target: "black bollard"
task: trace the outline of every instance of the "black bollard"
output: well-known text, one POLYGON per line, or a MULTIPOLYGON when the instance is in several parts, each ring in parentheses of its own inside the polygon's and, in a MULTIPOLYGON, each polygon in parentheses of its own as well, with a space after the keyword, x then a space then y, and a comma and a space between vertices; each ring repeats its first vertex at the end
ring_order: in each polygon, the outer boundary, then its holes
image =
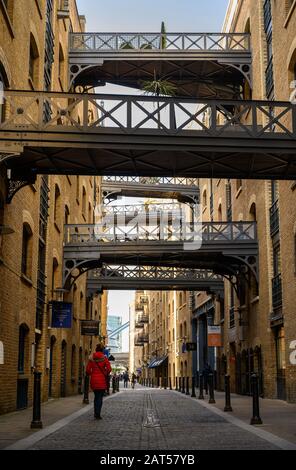
POLYGON ((225 377, 225 404, 224 411, 227 412, 232 412, 233 410, 231 405, 230 386, 230 376, 226 374, 225 377))
POLYGON ((200 374, 199 379, 199 395, 198 399, 204 399, 203 388, 203 376, 204 375, 200 374))
POLYGON ((112 380, 112 393, 115 394, 116 390, 115 378, 113 375, 112 380))
POLYGON ((209 395, 209 403, 212 404, 217 403, 215 402, 214 391, 214 377, 212 373, 210 373, 209 375, 208 373, 208 377, 209 395))
POLYGON ((167 377, 164 377, 164 388, 166 391, 167 387, 167 377))
POLYGON ((172 380, 170 376, 169 381, 169 389, 172 390, 172 380))
POLYGON ((89 376, 87 375, 85 375, 84 382, 84 390, 83 403, 85 404, 89 404, 89 376))
POLYGON ((189 377, 186 377, 186 395, 190 395, 189 388, 189 377))
POLYGON ((118 393, 120 390, 120 386, 119 377, 116 378, 117 388, 118 393))
POLYGON ((250 424, 253 425, 263 424, 263 423, 260 416, 259 405, 259 386, 258 377, 255 373, 251 375, 251 387, 253 399, 253 416, 252 416, 250 424))
POLYGON ((192 388, 191 397, 196 397, 195 386, 195 377, 192 377, 192 388))
POLYGON ((41 372, 34 371, 34 385, 33 406, 33 419, 31 423, 31 429, 41 429, 43 426, 41 419, 41 372))
POLYGON ((175 390, 178 391, 178 379, 179 378, 175 377, 175 390))
POLYGON ((183 378, 179 377, 179 390, 178 390, 181 394, 182 390, 182 379, 183 378))
POLYGON ((182 393, 185 394, 185 377, 182 377, 182 393))
POLYGON ((154 388, 154 378, 151 379, 152 384, 152 388, 154 388))

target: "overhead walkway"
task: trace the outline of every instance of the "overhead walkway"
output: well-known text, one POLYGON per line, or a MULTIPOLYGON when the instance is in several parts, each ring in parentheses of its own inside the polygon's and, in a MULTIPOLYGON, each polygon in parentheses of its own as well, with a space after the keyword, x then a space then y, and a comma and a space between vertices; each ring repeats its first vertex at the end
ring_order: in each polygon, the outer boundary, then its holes
POLYGON ((195 178, 169 177, 148 177, 126 176, 105 176, 102 178, 101 189, 104 200, 108 201, 117 199, 119 196, 134 197, 159 198, 162 199, 174 199, 182 203, 186 203, 195 204, 199 202, 199 197, 200 193, 199 188, 199 180, 195 178))
POLYGON ((65 225, 64 255, 64 286, 69 287, 75 278, 84 272, 97 267, 101 267, 103 263, 115 265, 144 266, 158 266, 197 269, 209 269, 218 274, 234 275, 243 266, 249 269, 257 276, 257 258, 258 252, 257 227, 255 222, 205 222, 201 224, 193 224, 187 222, 165 226, 157 223, 153 226, 142 225, 136 222, 127 226, 106 226, 106 224, 88 225, 65 225))
POLYGON ((169 81, 176 86, 176 95, 181 96, 196 96, 208 98, 219 96, 223 98, 231 98, 240 96, 245 80, 251 85, 252 73, 252 57, 250 39, 250 35, 245 33, 121 33, 74 33, 70 36, 69 59, 69 66, 70 86, 94 87, 111 83, 134 88, 142 88, 144 80, 152 80, 155 76, 169 81))
POLYGON ((199 270, 179 268, 167 268, 159 266, 146 266, 104 265, 100 268, 94 269, 89 272, 87 280, 87 287, 88 295, 94 294, 99 291, 106 290, 137 290, 139 289, 160 291, 161 290, 205 291, 211 293, 223 293, 224 289, 223 277, 214 273, 209 270, 199 270))
POLYGON ((6 91, 4 103, 8 111, 0 127, 0 147, 1 159, 11 171, 12 180, 30 180, 38 174, 75 174, 117 176, 139 176, 200 178, 281 179, 296 179, 296 106, 289 102, 263 101, 236 101, 187 99, 163 97, 50 93, 29 91, 6 91), (51 119, 44 120, 44 108, 51 109, 51 119), (103 98, 108 105, 103 107, 100 103, 103 98))

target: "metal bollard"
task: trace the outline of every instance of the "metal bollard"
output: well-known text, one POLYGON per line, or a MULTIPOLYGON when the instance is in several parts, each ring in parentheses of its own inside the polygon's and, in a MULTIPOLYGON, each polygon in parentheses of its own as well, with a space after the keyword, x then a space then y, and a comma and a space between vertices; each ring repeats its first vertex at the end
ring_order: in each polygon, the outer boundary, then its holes
POLYGON ((167 387, 167 377, 164 377, 164 388, 166 391, 167 387))
POLYGON ((192 388, 191 397, 196 397, 195 386, 195 377, 192 377, 192 388))
POLYGON ((209 403, 212 404, 217 402, 215 402, 214 391, 214 377, 212 373, 210 373, 209 375, 208 373, 208 377, 209 395, 209 403))
POLYGON ((115 377, 112 377, 112 393, 115 394, 116 390, 116 389, 115 386, 116 388, 115 381, 115 377))
POLYGON ((182 390, 182 379, 183 378, 179 377, 179 390, 178 390, 181 394, 182 390))
POLYGON ((89 377, 87 374, 84 379, 84 390, 83 403, 85 404, 89 404, 89 377))
POLYGON ((43 426, 41 419, 41 372, 34 371, 34 385, 33 406, 33 419, 31 423, 31 429, 41 429, 43 426))
POLYGON ((225 404, 224 411, 227 412, 232 412, 233 410, 231 404, 230 385, 230 376, 226 374, 225 377, 225 404))
POLYGON ((154 378, 151 379, 152 384, 152 388, 154 388, 154 378))
POLYGON ((182 377, 182 393, 185 394, 185 377, 182 377))
POLYGON ((198 399, 204 399, 203 388, 203 376, 204 375, 200 374, 199 379, 199 395, 198 399))
POLYGON ((170 376, 169 381, 169 389, 172 390, 172 380, 170 376))
POLYGON ((190 395, 189 388, 189 377, 186 377, 186 395, 190 395))
POLYGON ((252 425, 263 424, 262 420, 260 416, 259 405, 259 386, 258 377, 255 373, 251 375, 251 387, 253 399, 253 416, 252 416, 250 424, 252 425))

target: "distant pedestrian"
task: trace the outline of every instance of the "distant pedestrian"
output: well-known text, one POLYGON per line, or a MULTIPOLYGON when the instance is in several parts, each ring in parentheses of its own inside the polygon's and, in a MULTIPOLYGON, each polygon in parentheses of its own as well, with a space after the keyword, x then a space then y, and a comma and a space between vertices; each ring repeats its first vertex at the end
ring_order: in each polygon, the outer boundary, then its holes
POLYGON ((103 401, 103 397, 105 392, 108 388, 108 381, 109 375, 111 371, 111 366, 108 360, 103 354, 104 346, 99 344, 96 348, 96 352, 93 354, 93 358, 88 362, 86 370, 86 374, 90 376, 90 385, 93 391, 95 396, 94 403, 94 417, 97 419, 101 419, 101 412, 103 401))
POLYGON ((135 387, 135 385, 137 377, 136 376, 134 372, 132 375, 131 382, 131 383, 133 390, 135 387))
POLYGON ((129 376, 127 372, 126 371, 123 375, 124 384, 124 388, 128 388, 129 376))
POLYGON ((213 370, 209 363, 206 363, 203 370, 204 383, 204 387, 205 389, 207 395, 208 393, 208 380, 209 374, 213 373, 213 370))

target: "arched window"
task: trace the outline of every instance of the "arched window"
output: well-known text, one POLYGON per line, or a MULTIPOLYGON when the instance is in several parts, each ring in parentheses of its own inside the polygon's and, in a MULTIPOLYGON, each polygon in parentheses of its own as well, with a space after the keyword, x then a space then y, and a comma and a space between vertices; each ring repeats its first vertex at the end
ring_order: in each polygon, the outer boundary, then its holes
POLYGON ((54 204, 54 223, 57 224, 58 224, 59 219, 60 215, 60 207, 61 197, 60 190, 57 184, 55 185, 54 204))
POLYGON ((39 54, 37 45, 34 37, 31 33, 30 37, 30 41, 29 60, 29 77, 31 81, 34 86, 38 86, 39 72, 39 54))
POLYGON ((66 205, 65 204, 64 215, 64 221, 65 225, 68 225, 69 223, 70 211, 68 206, 66 205))
POLYGON ((218 221, 221 222, 222 222, 222 207, 221 202, 218 207, 218 221))
POLYGON ((251 207, 249 213, 250 211, 250 220, 252 221, 256 221, 257 219, 256 208, 256 204, 254 203, 252 203, 251 207))
POLYGON ((86 211, 87 207, 86 209, 87 204, 86 197, 86 190, 84 186, 83 185, 82 194, 82 214, 86 220, 87 213, 86 215, 86 211))
POLYGON ((31 278, 32 272, 32 256, 33 238, 33 234, 30 226, 26 223, 23 224, 22 243, 22 252, 21 267, 21 271, 26 277, 31 278))
POLYGON ((58 267, 58 261, 55 257, 53 260, 52 271, 52 297, 54 297, 54 290, 58 287, 57 283, 58 267))
POLYGON ((205 208, 207 205, 207 191, 208 190, 204 189, 202 199, 203 207, 205 208))
POLYGON ((58 76, 62 90, 63 90, 64 85, 65 73, 65 66, 64 53, 61 44, 59 46, 59 61, 58 76))
POLYGON ((18 360, 18 373, 24 373, 25 371, 25 366, 28 362, 28 335, 29 329, 26 324, 22 324, 19 328, 19 339, 18 360))

